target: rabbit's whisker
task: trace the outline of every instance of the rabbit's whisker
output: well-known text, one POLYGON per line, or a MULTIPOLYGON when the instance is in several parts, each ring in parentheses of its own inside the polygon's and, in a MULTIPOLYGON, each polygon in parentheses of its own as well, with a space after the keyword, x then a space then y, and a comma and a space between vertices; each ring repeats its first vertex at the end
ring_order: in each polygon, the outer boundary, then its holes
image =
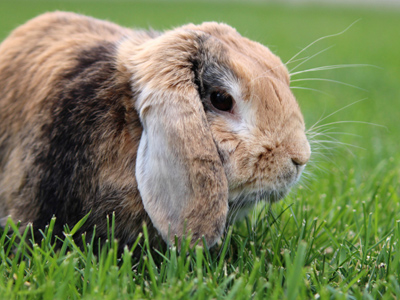
POLYGON ((328 47, 320 51, 304 60, 300 63, 298 64, 293 68, 289 70, 289 73, 291 73, 296 69, 313 58, 329 50, 334 47, 334 45, 329 47, 328 47))
POLYGON ((366 100, 366 98, 356 101, 351 103, 335 111, 324 117, 322 117, 309 128, 306 132, 306 134, 314 129, 320 128, 317 126, 316 128, 316 124, 317 125, 328 118, 343 110, 360 102, 366 100))
MULTIPOLYGON (((306 60, 311 57, 309 56, 304 56, 306 57, 298 58, 296 59, 291 61, 290 63, 293 63, 306 60)), ((284 65, 283 62, 282 65, 284 65)))
POLYGON ((313 128, 313 129, 317 129, 324 128, 324 127, 336 124, 343 124, 347 123, 360 124, 364 124, 373 126, 380 127, 387 129, 387 127, 383 125, 369 122, 363 121, 335 121, 337 122, 326 123, 328 124, 323 124, 313 128))
POLYGON ((324 144, 335 144, 340 145, 353 147, 359 149, 366 150, 365 148, 361 147, 348 143, 341 142, 337 140, 331 141, 333 140, 318 140, 313 142, 321 146, 324 144))
POLYGON ((290 63, 309 48, 320 41, 324 40, 329 38, 338 36, 344 33, 350 29, 353 25, 357 23, 361 19, 357 20, 351 24, 346 28, 340 32, 333 34, 324 36, 317 39, 309 44, 297 53, 291 58, 286 62, 286 65, 290 63))
POLYGON ((347 86, 358 89, 364 91, 368 92, 368 90, 364 89, 354 85, 339 81, 325 78, 303 78, 301 79, 297 79, 291 80, 292 84, 293 82, 310 81, 322 81, 331 82, 347 86))
POLYGON ((330 97, 333 97, 333 95, 332 95, 320 90, 306 87, 295 86, 291 86, 290 89, 297 89, 304 90, 308 90, 320 93, 330 97))
POLYGON ((344 135, 357 137, 361 137, 360 135, 344 132, 332 132, 328 131, 328 129, 323 130, 325 131, 317 132, 311 132, 306 135, 311 139, 311 142, 315 137, 322 136, 328 137, 335 140, 331 135, 344 135))
POLYGON ((341 64, 337 65, 329 65, 318 67, 308 69, 291 73, 290 74, 291 77, 301 74, 311 72, 325 71, 328 70, 339 69, 361 67, 375 67, 377 66, 366 64, 341 64))

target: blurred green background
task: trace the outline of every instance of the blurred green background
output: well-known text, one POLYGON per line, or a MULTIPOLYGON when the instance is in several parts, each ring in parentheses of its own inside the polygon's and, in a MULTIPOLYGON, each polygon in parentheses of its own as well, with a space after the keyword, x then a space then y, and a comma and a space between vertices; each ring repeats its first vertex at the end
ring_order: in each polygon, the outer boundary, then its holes
MULTIPOLYGON (((361 179, 383 159, 394 158, 393 163, 398 163, 400 128, 399 124, 400 78, 400 9, 374 6, 366 7, 350 6, 298 4, 271 4, 259 2, 189 2, 145 1, 51 1, 2 1, 0 3, 0 39, 5 38, 11 30, 31 18, 46 11, 60 10, 73 11, 112 21, 128 27, 149 28, 160 30, 169 29, 189 22, 198 23, 205 21, 214 21, 225 22, 236 28, 241 34, 266 45, 286 62, 294 55, 310 43, 322 37, 340 32, 358 20, 352 27, 342 34, 331 38, 324 39, 303 52, 298 58, 311 56, 328 47, 333 47, 311 59, 294 71, 298 71, 322 66, 352 64, 370 65, 298 74, 291 79, 312 78, 335 80, 359 87, 359 89, 327 81, 300 81, 292 83, 293 91, 296 95, 306 119, 307 127, 311 126, 321 118, 339 110, 320 124, 336 123, 319 129, 332 131, 331 138, 320 136, 321 140, 331 139, 323 156, 314 155, 312 167, 328 169, 335 167, 342 169, 355 168, 361 179), (308 88, 320 91, 298 89, 295 87, 308 88), (355 146, 342 145, 338 142, 351 144, 355 146), (350 104, 354 104, 347 108, 340 110, 350 104), (353 123, 347 121, 356 121, 362 123, 353 123), (380 125, 369 125, 365 123, 372 123, 380 125)), ((297 63, 287 65, 290 71, 297 63)), ((317 147, 314 152, 320 152, 317 147)))

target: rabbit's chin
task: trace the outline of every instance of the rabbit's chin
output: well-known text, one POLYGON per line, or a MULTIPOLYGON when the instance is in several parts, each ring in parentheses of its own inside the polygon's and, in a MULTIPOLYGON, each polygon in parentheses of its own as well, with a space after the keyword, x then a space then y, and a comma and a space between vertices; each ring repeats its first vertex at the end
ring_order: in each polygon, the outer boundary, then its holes
POLYGON ((294 166, 287 171, 287 172, 279 174, 272 182, 264 177, 254 179, 250 182, 245 183, 229 189, 229 197, 228 199, 230 207, 241 206, 251 206, 260 202, 265 201, 271 203, 278 201, 285 197, 290 190, 299 180, 304 169, 304 166, 300 166, 296 167, 294 166))
POLYGON ((289 187, 285 189, 273 190, 263 190, 248 192, 243 191, 239 194, 235 193, 230 194, 229 201, 228 224, 231 224, 244 218, 248 215, 255 205, 262 202, 267 202, 272 203, 278 201, 282 199, 286 196, 290 189, 289 187))
POLYGON ((233 191, 229 193, 229 200, 228 224, 231 224, 242 219, 246 217, 255 206, 256 205, 263 202, 272 203, 276 202, 282 199, 287 195, 294 183, 289 186, 277 189, 269 189, 249 190, 233 191))
POLYGON ((232 223, 243 218, 248 215, 255 205, 262 202, 273 203, 283 199, 288 193, 293 186, 297 183, 305 166, 300 167, 294 168, 284 176, 280 176, 284 180, 277 180, 273 183, 269 182, 263 182, 262 177, 258 182, 257 180, 251 183, 245 184, 229 190, 229 196, 228 200, 229 204, 228 223, 232 223))
POLYGON ((261 189, 253 191, 249 191, 243 190, 239 192, 234 192, 230 193, 229 198, 229 203, 230 207, 239 206, 247 207, 248 206, 252 206, 263 201, 271 203, 278 201, 285 197, 289 191, 291 187, 286 187, 288 188, 274 189, 269 190, 261 189))

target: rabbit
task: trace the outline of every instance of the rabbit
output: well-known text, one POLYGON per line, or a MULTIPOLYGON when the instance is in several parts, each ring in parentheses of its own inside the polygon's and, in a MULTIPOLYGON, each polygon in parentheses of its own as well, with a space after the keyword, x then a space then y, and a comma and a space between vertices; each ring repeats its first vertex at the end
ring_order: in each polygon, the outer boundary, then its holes
POLYGON ((189 233, 193 243, 203 237, 210 248, 223 236, 229 213, 238 208, 246 211, 262 200, 273 202, 283 198, 300 177, 310 157, 311 149, 306 137, 304 120, 298 104, 290 89, 290 78, 285 65, 267 47, 243 37, 233 28, 225 24, 208 22, 198 25, 190 24, 163 32, 128 29, 109 22, 73 13, 56 11, 40 15, 14 30, 0 45, 0 214, 3 224, 8 217, 21 222, 22 227, 33 224, 36 240, 42 238, 38 230, 46 228, 52 217, 57 217, 53 234, 61 236, 65 224, 72 226, 89 213, 89 218, 79 231, 90 233, 96 224, 96 237, 105 238, 107 233, 107 215, 115 214, 115 235, 121 245, 131 245, 142 230, 142 224, 147 224, 151 240, 160 235, 167 245, 189 233))

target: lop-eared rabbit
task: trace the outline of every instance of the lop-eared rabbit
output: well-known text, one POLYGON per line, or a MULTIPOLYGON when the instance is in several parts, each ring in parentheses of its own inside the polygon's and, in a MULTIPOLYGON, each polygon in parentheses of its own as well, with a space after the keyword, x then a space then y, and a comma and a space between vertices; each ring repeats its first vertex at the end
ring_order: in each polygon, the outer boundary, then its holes
POLYGON ((143 31, 124 28, 112 23, 72 13, 54 12, 39 16, 14 30, 0 45, 0 215, 3 225, 8 216, 22 223, 22 229, 29 223, 33 224, 37 239, 52 217, 56 217, 55 234, 61 236, 64 224, 71 226, 91 212, 80 232, 92 232, 95 224, 97 236, 104 238, 107 233, 107 215, 115 214, 115 234, 121 245, 132 244, 146 222, 151 238, 159 235, 168 243, 190 231, 194 242, 203 236, 209 246, 215 244, 223 233, 230 211, 245 211, 261 200, 276 201, 283 197, 299 178, 310 155, 310 147, 305 135, 304 121, 298 105, 289 88, 289 74, 281 60, 266 47, 243 37, 228 25, 216 23, 190 24, 165 32, 143 31))

